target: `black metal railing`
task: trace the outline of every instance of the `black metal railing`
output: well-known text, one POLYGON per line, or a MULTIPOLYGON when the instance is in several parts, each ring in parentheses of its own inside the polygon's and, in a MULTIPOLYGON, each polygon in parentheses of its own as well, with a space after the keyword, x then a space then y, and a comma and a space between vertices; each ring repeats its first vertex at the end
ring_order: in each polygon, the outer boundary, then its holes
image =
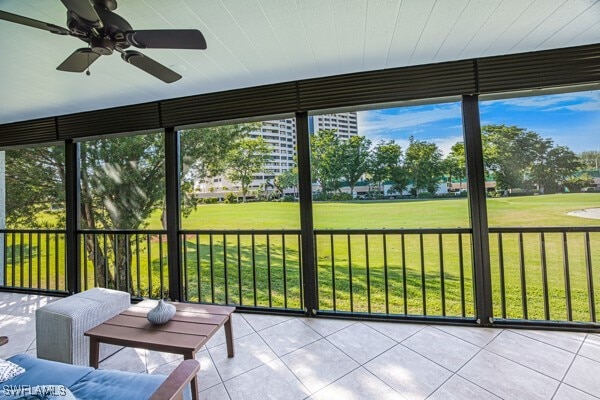
POLYGON ((263 308, 287 310, 301 310, 303 307, 300 230, 186 230, 180 232, 180 241, 182 245, 182 262, 185 300, 192 301, 235 305, 249 308, 263 308))
POLYGON ((494 316, 495 320, 518 320, 572 322, 596 322, 598 290, 594 285, 600 278, 600 268, 594 271, 593 265, 600 265, 600 227, 498 227, 490 228, 490 253, 492 273, 494 316))
POLYGON ((382 315, 388 316, 453 317, 474 319, 473 269, 471 259, 471 230, 467 228, 450 229, 393 229, 371 230, 315 230, 316 263, 318 270, 318 302, 320 311, 325 312, 382 315))
POLYGON ((12 229, 1 229, 0 234, 0 241, 2 245, 3 255, 2 259, 3 265, 3 280, 0 284, 8 288, 25 289, 34 289, 48 291, 66 292, 66 273, 64 260, 65 256, 65 230, 12 229))
POLYGON ((168 288, 168 265, 167 261, 168 249, 166 235, 166 231, 160 230, 81 230, 79 234, 81 260, 79 264, 82 290, 86 290, 91 287, 101 287, 122 290, 130 293, 135 297, 163 298, 169 297, 168 288))

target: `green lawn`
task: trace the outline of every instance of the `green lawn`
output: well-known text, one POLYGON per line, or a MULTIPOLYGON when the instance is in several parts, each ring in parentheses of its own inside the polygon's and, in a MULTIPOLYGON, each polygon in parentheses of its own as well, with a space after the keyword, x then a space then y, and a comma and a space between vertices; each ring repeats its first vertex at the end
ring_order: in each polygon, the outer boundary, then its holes
MULTIPOLYGON (((441 239, 436 235, 423 235, 422 247, 419 235, 387 235, 381 235, 320 235, 316 236, 320 308, 324 310, 362 311, 437 315, 474 316, 470 234, 457 235, 444 235, 441 239), (425 273, 425 286, 421 283, 425 273)), ((185 239, 184 278, 188 299, 250 305, 301 308, 299 244, 296 234, 256 235, 253 247, 250 235, 241 235, 239 239, 235 233, 226 236, 212 235, 212 253, 209 235, 187 235, 185 239)), ((467 198, 456 199, 335 202, 314 202, 314 229, 435 228, 469 227, 467 198)), ((566 212, 585 208, 600 207, 600 193, 582 193, 487 199, 489 226, 598 226, 600 221, 569 216, 566 212)), ((186 230, 299 229, 299 203, 263 203, 202 205, 182 222, 186 230)), ((553 233, 544 235, 550 318, 560 320, 567 319, 562 235, 553 233)), ((568 262, 573 320, 589 321, 584 234, 568 233, 568 262)), ((544 319, 540 234, 524 234, 523 240, 528 319, 544 319)), ((523 312, 518 234, 503 234, 504 281, 506 296, 506 314, 508 318, 522 318, 523 312)), ((143 295, 159 296, 161 273, 158 238, 141 245, 139 284, 143 295)), ((502 316, 500 293, 500 263, 497 234, 490 234, 491 260, 495 317, 502 316)), ((595 288, 600 287, 600 233, 589 234, 595 288)), ((162 282, 167 283, 166 243, 163 243, 162 282)), ((160 229, 158 212, 150 218, 148 228, 160 229)), ((88 285, 93 285, 93 265, 88 261, 88 285)), ((35 287, 37 260, 32 260, 32 276, 35 287)), ((133 273, 133 285, 137 288, 138 276, 133 273)), ((600 298, 600 291, 595 289, 596 301, 600 298)), ((28 266, 23 270, 27 283, 28 266)), ((138 261, 135 257, 132 264, 135 270, 138 261)), ((21 278, 17 267, 16 282, 21 278)))

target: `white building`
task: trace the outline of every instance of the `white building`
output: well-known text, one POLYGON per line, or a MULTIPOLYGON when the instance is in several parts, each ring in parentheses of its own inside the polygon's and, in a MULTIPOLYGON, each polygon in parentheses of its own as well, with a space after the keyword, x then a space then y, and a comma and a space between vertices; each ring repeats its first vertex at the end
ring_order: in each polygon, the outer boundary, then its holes
MULTIPOLYGON (((251 132, 250 137, 262 137, 271 147, 270 161, 266 163, 263 173, 256 175, 250 186, 250 192, 263 187, 268 191, 273 189, 269 187, 276 176, 293 168, 295 164, 296 148, 296 122, 294 118, 263 121, 260 131, 251 132)), ((337 129, 338 137, 345 142, 349 137, 358 135, 357 112, 346 112, 337 114, 326 114, 314 116, 309 116, 309 133, 313 134, 324 129, 337 129)), ((231 182, 224 176, 210 178, 196 184, 196 191, 202 197, 208 197, 223 198, 227 192, 235 192, 241 189, 238 183, 231 182)))

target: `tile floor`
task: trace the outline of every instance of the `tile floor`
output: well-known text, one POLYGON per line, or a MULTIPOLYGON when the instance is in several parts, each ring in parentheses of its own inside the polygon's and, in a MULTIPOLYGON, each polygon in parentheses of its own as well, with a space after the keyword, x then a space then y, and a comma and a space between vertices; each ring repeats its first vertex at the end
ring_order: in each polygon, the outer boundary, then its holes
MULTIPOLYGON (((580 400, 600 398, 600 334, 489 329, 397 323, 347 321, 247 314, 233 314, 236 357, 227 359, 223 333, 219 332, 196 357, 202 363, 199 378, 201 399, 221 400, 255 399, 314 400, 449 399, 533 399, 580 400)), ((0 348, 0 357, 5 358, 18 353, 36 354, 34 310, 54 299, 42 296, 0 293, 0 335, 9 335, 10 343, 0 348)), ((157 374, 169 374, 180 361, 179 356, 143 350, 126 348, 103 361, 99 367, 157 374)))

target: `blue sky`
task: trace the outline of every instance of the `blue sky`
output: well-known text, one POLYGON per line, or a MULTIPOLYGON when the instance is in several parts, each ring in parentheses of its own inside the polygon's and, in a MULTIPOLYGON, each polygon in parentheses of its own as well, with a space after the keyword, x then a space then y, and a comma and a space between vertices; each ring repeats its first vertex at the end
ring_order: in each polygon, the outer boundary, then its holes
MULTIPOLYGON (((585 91, 575 93, 539 96, 480 102, 480 111, 482 124, 497 124, 516 125, 536 132, 543 137, 552 139, 557 144, 567 146, 576 153, 586 150, 600 150, 600 91, 585 91)), ((409 135, 421 140, 434 141, 446 155, 451 146, 458 141, 462 141, 462 128, 460 102, 442 104, 364 111, 358 113, 359 133, 365 135, 375 143, 380 140, 396 140, 404 149, 407 145, 409 135)))

